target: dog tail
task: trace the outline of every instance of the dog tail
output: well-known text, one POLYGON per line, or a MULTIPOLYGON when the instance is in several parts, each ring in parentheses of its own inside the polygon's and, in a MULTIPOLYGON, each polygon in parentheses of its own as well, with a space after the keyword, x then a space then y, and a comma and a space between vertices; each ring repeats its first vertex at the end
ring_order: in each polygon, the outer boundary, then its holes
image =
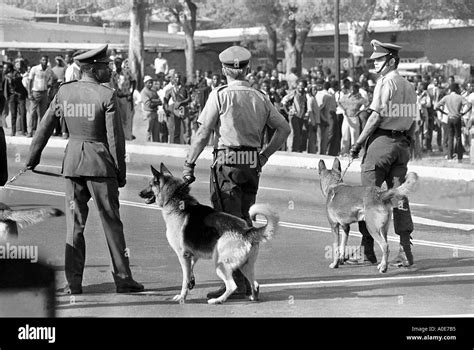
POLYGON ((411 172, 407 174, 405 182, 401 185, 399 187, 393 188, 384 193, 381 198, 384 202, 388 201, 392 201, 392 199, 400 200, 407 196, 411 192, 413 192, 418 181, 418 176, 415 172, 411 172))
POLYGON ((10 220, 18 223, 22 228, 31 225, 38 223, 46 219, 46 218, 63 216, 64 212, 56 208, 37 208, 39 209, 15 210, 6 210, 0 211, 0 220, 10 220))
POLYGON ((250 219, 255 220, 257 215, 265 216, 267 223, 265 226, 255 229, 251 231, 251 239, 253 243, 256 243, 266 241, 272 238, 272 237, 276 232, 278 228, 279 217, 277 213, 272 210, 268 204, 254 204, 249 210, 250 219))

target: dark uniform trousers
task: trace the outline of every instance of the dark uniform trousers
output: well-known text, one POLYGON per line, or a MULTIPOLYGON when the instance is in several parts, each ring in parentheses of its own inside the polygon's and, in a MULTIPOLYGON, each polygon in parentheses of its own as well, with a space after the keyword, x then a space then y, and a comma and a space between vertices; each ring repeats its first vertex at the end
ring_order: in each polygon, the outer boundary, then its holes
POLYGON ((92 196, 96 205, 105 233, 107 242, 112 260, 114 274, 120 278, 125 279, 131 276, 122 223, 119 212, 119 194, 118 183, 115 178, 101 177, 66 177, 66 209, 67 231, 65 262, 66 277, 69 285, 77 286, 82 284, 82 279, 85 262, 85 240, 83 235, 89 210, 88 206, 88 202, 92 196))
MULTIPOLYGON (((217 181, 220 191, 220 195, 216 190, 214 186, 214 178, 211 170, 211 200, 213 207, 226 213, 236 216, 245 220, 249 226, 253 225, 252 221, 249 216, 249 208, 255 203, 259 182, 260 165, 254 164, 222 164, 218 162, 216 165, 217 181)), ((256 152, 252 158, 258 163, 258 153, 256 149, 241 149, 246 152, 256 152)), ((214 151, 214 160, 218 157, 222 157, 224 151, 214 151)))
MULTIPOLYGON (((391 136, 381 135, 376 132, 368 139, 366 146, 366 153, 363 158, 361 167, 362 169, 361 178, 363 186, 376 186, 380 187, 385 181, 389 189, 398 186, 404 182, 407 171, 407 166, 410 156, 410 144, 408 138, 402 135, 396 136, 391 136)), ((401 246, 410 245, 410 236, 413 230, 413 224, 407 197, 398 207, 393 209, 393 218, 395 233, 400 236, 400 242, 401 246)), ((365 221, 359 221, 359 229, 362 235, 362 244, 366 256, 370 259, 374 256, 373 245, 374 241, 367 229, 365 221)))

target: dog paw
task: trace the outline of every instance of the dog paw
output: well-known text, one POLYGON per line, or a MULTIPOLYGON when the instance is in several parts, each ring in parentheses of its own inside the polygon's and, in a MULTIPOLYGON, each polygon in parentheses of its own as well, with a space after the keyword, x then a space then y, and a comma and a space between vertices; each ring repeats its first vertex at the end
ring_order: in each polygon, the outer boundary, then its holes
POLYGON ((334 262, 330 264, 329 267, 332 268, 338 268, 338 264, 339 266, 338 262, 334 262))
POLYGON ((179 304, 184 304, 185 302, 185 297, 180 294, 176 295, 175 295, 172 300, 181 303, 179 304))
POLYGON ((382 264, 382 263, 377 266, 377 267, 380 273, 385 273, 387 270, 387 264, 382 264))
POLYGON ((190 291, 191 290, 194 288, 195 284, 195 279, 193 275, 187 285, 190 291))
POLYGON ((208 304, 214 305, 221 304, 222 304, 222 301, 217 298, 213 298, 215 299, 210 299, 208 300, 208 304))

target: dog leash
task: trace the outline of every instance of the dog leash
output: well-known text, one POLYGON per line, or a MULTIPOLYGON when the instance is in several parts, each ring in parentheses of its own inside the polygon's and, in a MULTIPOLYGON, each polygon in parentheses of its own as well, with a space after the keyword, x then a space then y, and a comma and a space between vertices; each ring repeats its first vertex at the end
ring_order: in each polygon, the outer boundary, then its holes
POLYGON ((1 189, 4 189, 5 187, 13 182, 19 177, 23 174, 27 172, 30 169, 27 167, 20 169, 18 173, 14 175, 11 179, 7 181, 1 189))
POLYGON ((347 166, 342 174, 341 179, 343 179, 345 175, 346 172, 352 163, 354 159, 353 157, 350 157, 349 162, 347 166))

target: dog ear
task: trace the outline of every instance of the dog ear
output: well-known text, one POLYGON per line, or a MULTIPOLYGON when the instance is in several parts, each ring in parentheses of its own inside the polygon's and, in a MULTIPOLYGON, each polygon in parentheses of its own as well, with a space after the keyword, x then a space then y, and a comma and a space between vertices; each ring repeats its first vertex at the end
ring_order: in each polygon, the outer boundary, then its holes
POLYGON ((173 176, 172 174, 166 167, 162 162, 160 165, 160 170, 162 174, 167 174, 173 176))
POLYGON ((336 159, 334 160, 332 169, 335 171, 341 172, 341 166, 340 162, 338 158, 334 158, 336 159))
POLYGON ((324 159, 323 161, 322 158, 319 162, 319 173, 320 175, 322 171, 327 169, 325 165, 324 159))
POLYGON ((151 165, 150 164, 151 170, 151 171, 153 175, 156 179, 160 179, 158 178, 162 177, 162 174, 151 165))

